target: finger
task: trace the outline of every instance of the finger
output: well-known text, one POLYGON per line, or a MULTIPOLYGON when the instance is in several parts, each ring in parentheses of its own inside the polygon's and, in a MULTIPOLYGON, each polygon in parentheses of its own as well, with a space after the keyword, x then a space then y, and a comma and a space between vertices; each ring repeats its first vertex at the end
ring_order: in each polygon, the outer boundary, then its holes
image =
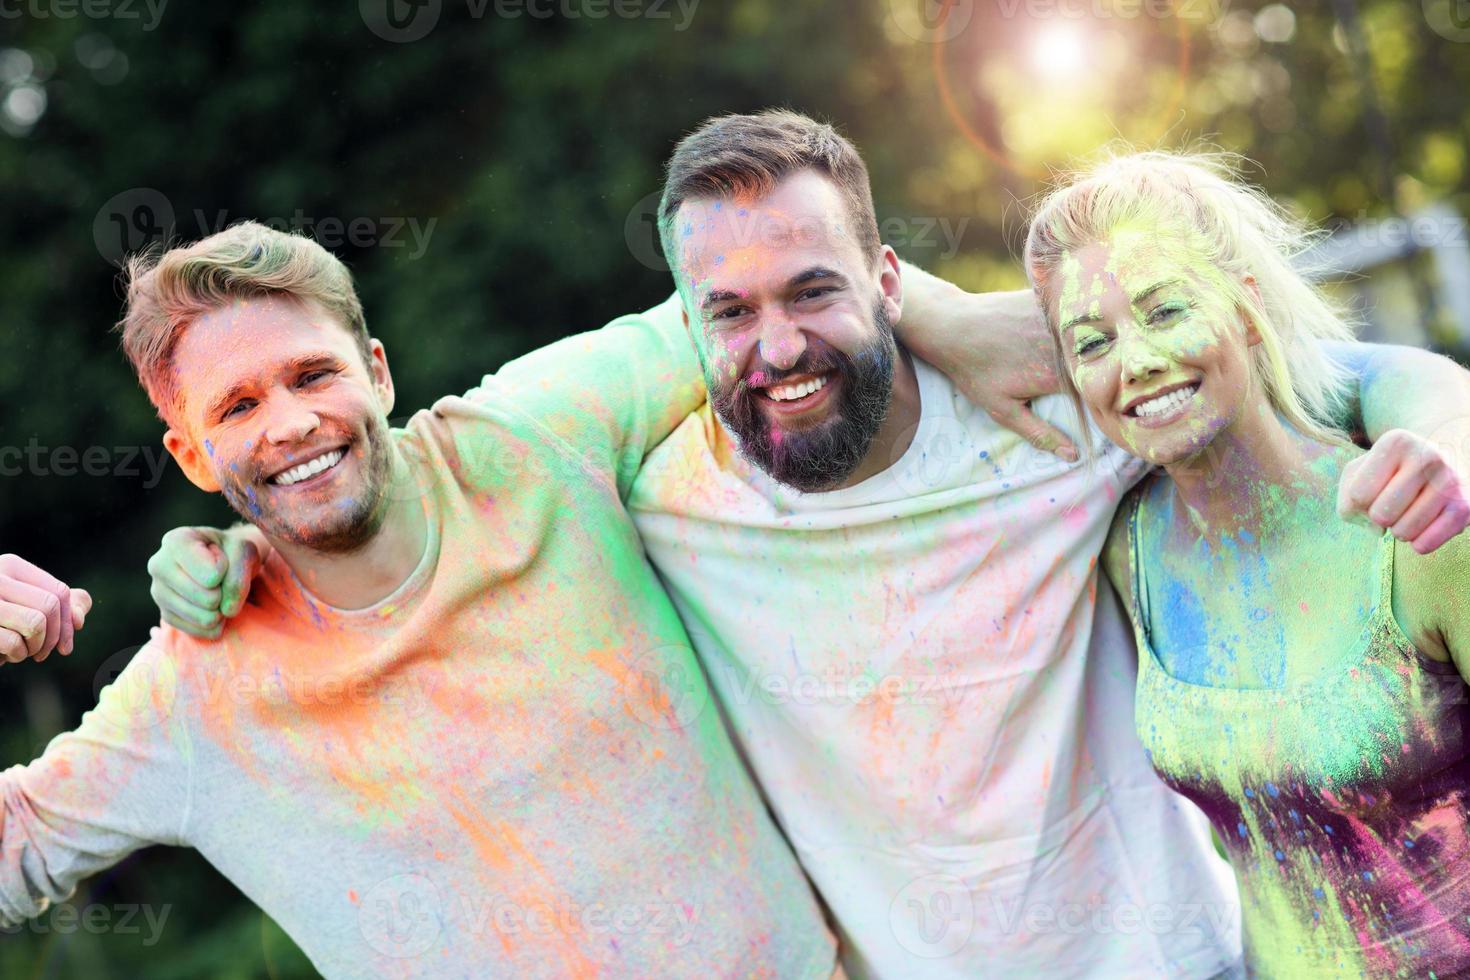
POLYGON ((214 630, 220 624, 221 619, 217 608, 201 607, 190 602, 186 597, 171 589, 160 581, 155 580, 150 591, 153 599, 165 617, 171 616, 177 621, 170 624, 195 636, 204 636, 214 630))
POLYGON ((997 418, 1000 423, 1018 434, 1036 448, 1052 453, 1069 462, 1074 462, 1079 458, 1077 450, 1071 439, 1062 430, 1041 418, 1026 403, 1017 403, 997 418))
POLYGON ((42 650, 47 628, 46 616, 39 610, 23 604, 0 600, 0 631, 7 631, 21 640, 25 648, 27 656, 34 656, 42 650))
POLYGON ((1398 469, 1401 458, 1397 441, 1385 440, 1345 466, 1340 485, 1339 512, 1345 516, 1354 513, 1366 513, 1398 469))
POLYGON ((1430 486, 1425 485, 1404 512, 1402 516, 1390 526, 1389 530, 1397 538, 1404 541, 1413 541, 1423 533, 1444 510, 1447 502, 1443 495, 1430 486))
POLYGON ((72 590, 71 596, 72 600, 72 614, 74 630, 81 630, 93 604, 93 599, 88 591, 80 588, 72 590))
POLYGON ((228 619, 238 615, 261 563, 259 551, 253 542, 225 536, 224 552, 228 567, 222 588, 222 596, 219 607, 222 615, 228 619))
MULTIPOLYGON (((154 583, 182 597, 191 605, 210 610, 217 609, 220 603, 221 591, 217 581, 213 587, 204 585, 184 570, 184 566, 178 560, 182 552, 166 546, 149 559, 148 570, 154 583)), ((222 552, 219 564, 223 569, 224 563, 222 552)))
POLYGON ((1422 555, 1431 553, 1463 531, 1470 521, 1470 507, 1462 500, 1457 500, 1444 508, 1439 515, 1425 530, 1410 542, 1416 552, 1422 555))
POLYGON ((0 629, 0 661, 7 663, 17 663, 25 659, 29 656, 27 645, 21 637, 12 631, 0 629))
POLYGON ((36 606, 48 615, 48 632, 44 653, 48 653, 59 641, 67 652, 71 651, 72 633, 69 605, 69 588, 62 582, 32 563, 15 557, 6 567, 6 572, 11 580, 34 588, 52 597, 52 601, 48 601, 36 606))
POLYGON ((46 624, 45 635, 38 649, 32 652, 33 656, 54 646, 61 636, 60 623, 61 601, 55 593, 16 578, 0 578, 0 599, 36 610, 44 617, 46 624))
POLYGON ((189 584, 179 580, 181 576, 187 577, 191 583, 205 590, 219 588, 226 570, 224 556, 218 545, 213 529, 182 528, 171 531, 163 537, 159 550, 155 555, 157 565, 150 561, 150 573, 165 580, 171 587, 183 591, 189 584))
POLYGON ((1375 498, 1366 512, 1373 522, 1383 528, 1389 528, 1403 518, 1410 506, 1425 487, 1426 477, 1423 468, 1411 465, 1401 466, 1375 498))

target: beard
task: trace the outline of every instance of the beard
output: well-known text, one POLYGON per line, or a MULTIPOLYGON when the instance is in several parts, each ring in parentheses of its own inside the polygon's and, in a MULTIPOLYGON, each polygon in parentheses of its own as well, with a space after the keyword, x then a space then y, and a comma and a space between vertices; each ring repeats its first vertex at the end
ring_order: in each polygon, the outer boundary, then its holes
POLYGON ((832 373, 840 383, 837 400, 829 417, 804 429, 786 429, 770 419, 757 403, 762 396, 743 378, 733 384, 718 384, 706 365, 706 378, 712 405, 718 417, 737 438, 742 455, 779 482, 802 492, 828 491, 844 482, 862 463, 887 416, 892 394, 894 366, 897 352, 891 321, 880 301, 874 304, 873 321, 878 338, 850 356, 815 338, 792 369, 780 372, 762 360, 754 368, 768 385, 779 384, 784 377, 832 373))
POLYGON ((327 554, 349 553, 360 548, 378 532, 386 516, 387 489, 392 473, 392 451, 386 420, 370 415, 363 439, 354 439, 347 445, 342 465, 355 453, 362 452, 362 483, 356 489, 335 499, 318 502, 310 514, 296 514, 276 505, 272 493, 257 493, 257 487, 271 488, 257 460, 252 460, 237 473, 224 469, 216 474, 227 502, 244 520, 256 526, 268 537, 327 554))

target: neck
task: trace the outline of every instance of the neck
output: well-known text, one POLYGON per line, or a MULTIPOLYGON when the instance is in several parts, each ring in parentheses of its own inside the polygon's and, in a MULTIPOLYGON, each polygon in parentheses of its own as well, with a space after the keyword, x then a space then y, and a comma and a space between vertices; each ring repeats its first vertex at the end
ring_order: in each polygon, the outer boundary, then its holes
POLYGON ((845 489, 858 484, 886 470, 900 459, 911 444, 921 417, 921 402, 916 374, 911 356, 900 343, 895 360, 893 386, 888 411, 862 462, 844 482, 834 489, 845 489))
POLYGON ((1189 524, 1208 540, 1217 541, 1244 531, 1258 538, 1287 526, 1294 511, 1308 498, 1319 502, 1332 480, 1312 464, 1333 454, 1334 448, 1311 439, 1285 424, 1263 396, 1244 407, 1240 415, 1195 456, 1165 466, 1189 524))
MULTIPOLYGON (((324 553, 293 542, 267 537, 297 577, 319 600, 333 607, 350 610, 368 607, 392 594, 408 579, 422 559, 427 542, 427 524, 422 503, 416 494, 399 495, 389 492, 383 503, 386 512, 376 533, 353 551, 339 553, 324 553)), ((393 446, 391 486, 412 485, 412 475, 407 473, 407 463, 393 446)))

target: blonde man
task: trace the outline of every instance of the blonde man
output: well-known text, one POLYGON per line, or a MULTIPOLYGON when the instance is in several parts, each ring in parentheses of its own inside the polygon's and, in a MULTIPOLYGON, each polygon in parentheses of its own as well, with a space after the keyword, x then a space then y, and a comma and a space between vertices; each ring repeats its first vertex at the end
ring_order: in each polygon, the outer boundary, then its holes
MULTIPOLYGON (((213 644, 160 628, 75 730, 54 740, 40 759, 0 775, 0 922, 10 926, 69 896, 78 881, 153 843, 194 847, 277 921, 327 977, 747 975, 825 977, 833 972, 834 946, 810 889, 713 713, 683 723, 644 673, 699 672, 676 614, 646 563, 619 497, 638 461, 701 397, 697 384, 684 385, 661 418, 607 413, 599 424, 575 418, 576 449, 507 396, 484 390, 419 411, 401 431, 388 428, 395 393, 384 347, 369 336, 347 269, 315 243, 248 223, 131 267, 122 343, 168 428, 163 440, 192 483, 223 496, 273 546, 246 605, 213 644)), ((59 599, 17 589, 0 558, 0 596, 29 595, 52 615, 38 644, 26 619, 25 655, 62 642, 59 599)), ((631 317, 609 329, 625 338, 628 361, 657 356, 658 335, 631 317)))

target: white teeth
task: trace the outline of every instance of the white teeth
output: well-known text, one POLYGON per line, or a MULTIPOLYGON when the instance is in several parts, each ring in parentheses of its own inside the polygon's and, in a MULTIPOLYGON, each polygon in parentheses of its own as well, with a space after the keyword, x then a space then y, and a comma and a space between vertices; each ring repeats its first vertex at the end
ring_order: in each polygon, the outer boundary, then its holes
POLYGON ((324 454, 274 477, 270 482, 282 486, 287 486, 300 482, 325 470, 335 465, 342 459, 344 454, 343 450, 339 449, 324 454))
POLYGON ((1134 414, 1140 417, 1151 417, 1161 415, 1175 410, 1189 400, 1197 390, 1196 386, 1179 389, 1170 393, 1139 404, 1134 409, 1134 414))
POLYGON ((826 378, 821 377, 796 385, 786 385, 767 388, 765 394, 774 401, 786 401, 804 397, 816 391, 825 386, 826 378))

